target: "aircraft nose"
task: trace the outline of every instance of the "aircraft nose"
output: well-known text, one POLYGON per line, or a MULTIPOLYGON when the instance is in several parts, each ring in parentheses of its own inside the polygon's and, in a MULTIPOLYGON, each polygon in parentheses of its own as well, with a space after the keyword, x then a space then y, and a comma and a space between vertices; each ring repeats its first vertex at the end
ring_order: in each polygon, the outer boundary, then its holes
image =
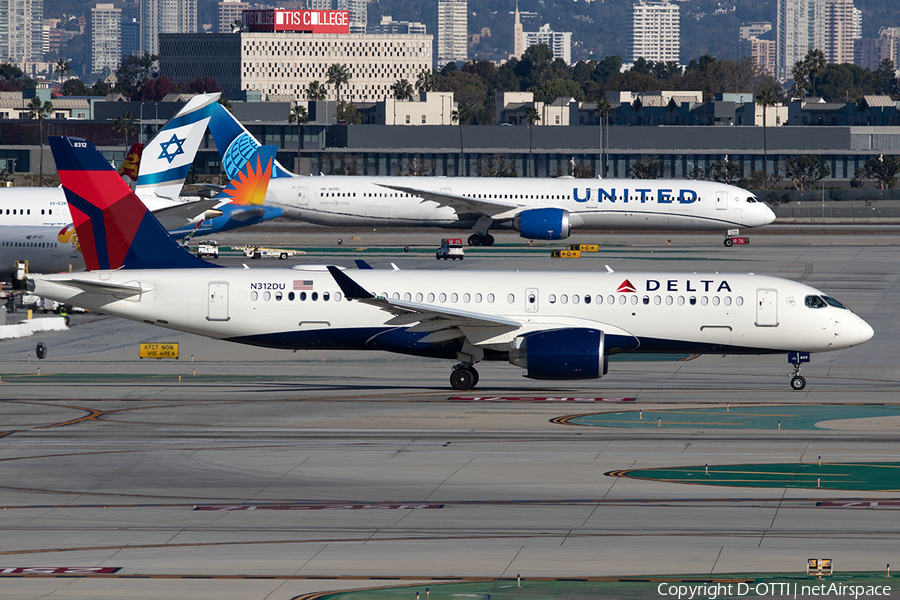
POLYGON ((874 330, 864 319, 859 319, 859 323, 858 342, 856 342, 860 344, 866 342, 874 336, 874 330))
POLYGON ((776 218, 774 211, 767 205, 763 204, 764 209, 765 209, 764 213, 763 224, 766 225, 772 223, 776 218))

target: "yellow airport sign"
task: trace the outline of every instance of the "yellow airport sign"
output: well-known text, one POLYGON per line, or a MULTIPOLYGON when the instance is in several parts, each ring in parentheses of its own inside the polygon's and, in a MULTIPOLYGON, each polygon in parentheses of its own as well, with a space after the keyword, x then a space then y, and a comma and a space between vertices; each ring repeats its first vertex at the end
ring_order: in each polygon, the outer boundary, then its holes
POLYGON ((589 252, 599 252, 599 244, 573 244, 569 246, 569 249, 574 251, 589 252))
POLYGON ((179 359, 179 343, 140 343, 139 358, 156 358, 154 359, 170 358, 179 359))
POLYGON ((554 250, 550 254, 551 258, 581 258, 581 250, 554 250))

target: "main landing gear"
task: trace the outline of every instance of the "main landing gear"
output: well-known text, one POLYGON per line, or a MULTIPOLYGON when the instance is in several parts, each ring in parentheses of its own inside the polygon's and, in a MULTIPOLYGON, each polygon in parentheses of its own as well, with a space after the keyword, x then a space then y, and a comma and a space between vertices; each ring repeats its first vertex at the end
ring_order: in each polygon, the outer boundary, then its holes
POLYGON ((461 363, 453 367, 450 378, 450 382, 452 387, 457 390, 468 390, 473 388, 477 385, 479 378, 478 372, 471 364, 465 363, 461 363))
POLYGON ((489 234, 474 233, 468 237, 467 241, 469 246, 492 246, 495 240, 493 236, 489 234))

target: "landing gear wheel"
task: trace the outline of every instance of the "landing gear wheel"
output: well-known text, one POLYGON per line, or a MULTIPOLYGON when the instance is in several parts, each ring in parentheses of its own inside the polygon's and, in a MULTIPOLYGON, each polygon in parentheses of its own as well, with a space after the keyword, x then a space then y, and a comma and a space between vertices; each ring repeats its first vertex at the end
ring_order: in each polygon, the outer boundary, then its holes
POLYGON ((284 260, 286 260, 288 257, 287 253, 282 252, 279 256, 279 259, 284 260))
POLYGON ((724 243, 725 246, 728 247, 732 247, 734 243, 732 238, 728 237, 730 238, 725 238, 724 243))
POLYGON ((459 390, 468 390, 473 388, 477 381, 477 373, 473 369, 465 368, 456 368, 451 372, 450 381, 452 388, 459 390))
POLYGON ((802 390, 806 387, 806 382, 805 378, 799 375, 796 375, 791 378, 790 384, 793 390, 798 391, 802 390))
POLYGON ((478 234, 473 234, 468 237, 467 242, 469 246, 481 246, 481 236, 478 234))
POLYGON ((495 240, 493 236, 489 234, 486 234, 482 239, 482 245, 487 246, 491 246, 493 245, 495 240))

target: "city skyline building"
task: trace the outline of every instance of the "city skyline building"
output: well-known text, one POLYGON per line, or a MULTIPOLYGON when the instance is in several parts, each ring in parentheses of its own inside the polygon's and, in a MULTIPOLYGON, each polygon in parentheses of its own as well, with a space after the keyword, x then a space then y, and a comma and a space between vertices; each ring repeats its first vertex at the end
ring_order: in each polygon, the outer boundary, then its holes
POLYGON ((197 31, 197 0, 140 0, 140 49, 151 54, 159 54, 159 35, 170 33, 192 33, 197 31))
POLYGON ((366 33, 369 34, 419 34, 423 35, 427 33, 425 24, 419 22, 399 21, 393 20, 391 16, 386 15, 381 17, 380 24, 371 25, 367 26, 366 33))
POLYGON ((825 56, 826 62, 834 64, 852 63, 854 55, 854 40, 857 36, 857 26, 855 8, 852 0, 826 0, 825 7, 824 46, 822 49, 825 56))
POLYGON ((561 59, 567 64, 571 64, 571 32, 555 32, 551 30, 549 24, 545 24, 539 28, 538 32, 524 32, 522 36, 524 49, 537 44, 545 44, 549 47, 553 54, 553 59, 561 59))
POLYGON ((515 1, 514 26, 513 38, 514 42, 513 52, 510 57, 520 59, 524 51, 524 35, 523 26, 521 22, 521 16, 518 4, 518 0, 515 1))
POLYGON ((121 16, 122 10, 111 3, 98 3, 91 9, 89 27, 90 32, 89 39, 91 50, 91 59, 90 70, 92 74, 100 73, 106 69, 114 71, 119 67, 121 56, 121 16))
POLYGON ((250 7, 250 3, 240 0, 223 0, 218 3, 217 33, 231 33, 235 22, 242 22, 242 12, 250 7))
POLYGON ((44 48, 43 9, 43 0, 0 0, 0 60, 12 63, 37 62, 43 60, 44 48))
POLYGON ((449 62, 463 62, 467 60, 468 49, 467 42, 468 38, 467 21, 467 0, 438 0, 438 15, 436 61, 436 66, 440 67, 449 62))
POLYGON ((632 5, 632 30, 628 44, 627 61, 632 63, 638 58, 643 58, 649 61, 680 62, 680 9, 678 5, 671 3, 667 0, 640 0, 632 5))
POLYGON ((776 77, 782 81, 791 78, 791 70, 796 63, 803 60, 809 50, 824 49, 825 0, 777 0, 776 41, 776 77))

